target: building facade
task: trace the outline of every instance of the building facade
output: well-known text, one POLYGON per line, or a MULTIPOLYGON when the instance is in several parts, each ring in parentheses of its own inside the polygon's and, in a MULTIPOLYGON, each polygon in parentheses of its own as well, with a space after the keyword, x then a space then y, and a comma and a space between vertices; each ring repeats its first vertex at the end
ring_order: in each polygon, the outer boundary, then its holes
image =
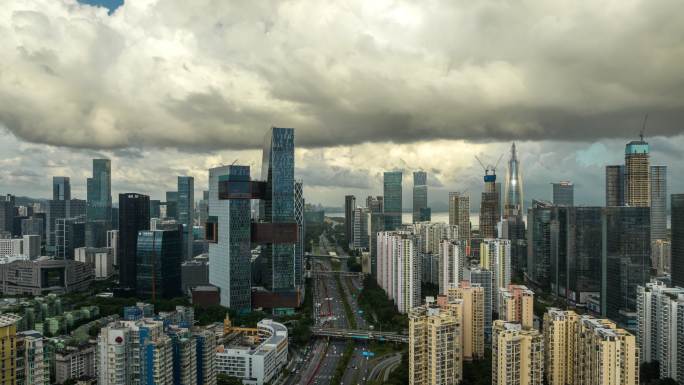
POLYGON ((671 231, 672 235, 671 240, 671 260, 670 264, 671 268, 671 277, 672 285, 675 286, 684 287, 684 194, 671 194, 671 231))
POLYGON ((650 191, 651 225, 651 241, 667 239, 667 166, 650 166, 650 191))
POLYGON ((684 380, 684 347, 681 343, 684 339, 684 288, 679 287, 669 288, 663 283, 656 280, 653 280, 645 285, 637 287, 637 331, 636 335, 640 362, 659 362, 660 378, 671 378, 680 383, 684 380))
POLYGON ((509 322, 515 322, 521 324, 522 328, 527 329, 533 328, 534 315, 533 311, 534 299, 534 292, 525 286, 521 285, 510 285, 506 288, 499 290, 499 309, 498 311, 499 319, 509 322))
POLYGON ((470 218, 470 203, 469 196, 464 192, 449 192, 449 224, 453 226, 458 226, 459 236, 460 240, 464 241, 466 245, 466 255, 470 255, 470 241, 471 237, 470 218))
POLYGON ((556 183, 552 183, 553 189, 552 201, 555 206, 567 206, 571 207, 574 206, 574 184, 569 181, 563 181, 556 183))
POLYGON ((137 242, 136 276, 137 275, 136 292, 139 297, 156 299, 165 298, 174 298, 181 295, 181 266, 183 258, 182 251, 182 224, 174 230, 144 230, 139 232, 137 242))
POLYGON ((462 348, 464 360, 480 359, 484 358, 485 344, 485 290, 480 284, 472 284, 468 281, 462 281, 457 285, 453 286, 448 289, 446 294, 448 303, 457 300, 461 300, 463 304, 462 335, 462 348))
POLYGON ((429 303, 412 309, 409 314, 409 385, 458 385, 463 378, 462 367, 463 356, 461 348, 461 320, 463 316, 463 306, 461 300, 456 300, 440 308, 429 303))
POLYGON ((243 199, 219 200, 219 182, 224 180, 230 183, 245 183, 250 181, 250 167, 233 165, 209 169, 209 220, 207 227, 208 238, 212 238, 209 245, 209 282, 220 288, 221 305, 227 307, 241 311, 247 312, 251 310, 251 238, 250 221, 251 215, 250 200, 243 199))
POLYGON ((625 166, 624 170, 625 188, 625 204, 632 207, 650 207, 650 178, 649 155, 649 144, 642 140, 629 142, 625 148, 625 166))
POLYGON ((389 231, 378 233, 378 285, 384 289, 390 299, 394 301, 399 312, 404 314, 421 303, 421 259, 416 246, 415 235, 409 231, 389 231))
POLYGON ((544 372, 544 345, 542 335, 536 329, 523 329, 520 324, 496 320, 493 325, 492 354, 492 384, 497 385, 542 385, 544 372))
POLYGON ((413 172, 413 223, 429 221, 431 220, 431 212, 428 206, 428 196, 427 173, 423 171, 413 172))
POLYGON ((127 289, 135 290, 137 283, 137 255, 138 235, 140 231, 146 230, 150 230, 149 203, 149 198, 147 195, 132 193, 119 194, 119 241, 118 262, 120 281, 120 286, 127 289))
POLYGON ((190 176, 178 176, 177 183, 178 192, 177 201, 177 210, 178 220, 183 226, 183 256, 185 260, 191 259, 193 255, 193 232, 195 207, 194 192, 194 178, 190 176))
POLYGON ((356 209, 356 199, 354 195, 346 195, 345 198, 345 237, 346 243, 350 248, 353 244, 354 240, 354 216, 356 209))
POLYGON ((397 230, 402 224, 402 211, 403 207, 402 202, 402 171, 396 171, 394 172, 385 172, 383 178, 383 208, 385 224, 385 230, 390 231, 397 230))
POLYGON ((111 161, 108 159, 93 159, 92 164, 92 177, 87 179, 87 221, 100 220, 111 222, 112 197, 111 196, 111 161))

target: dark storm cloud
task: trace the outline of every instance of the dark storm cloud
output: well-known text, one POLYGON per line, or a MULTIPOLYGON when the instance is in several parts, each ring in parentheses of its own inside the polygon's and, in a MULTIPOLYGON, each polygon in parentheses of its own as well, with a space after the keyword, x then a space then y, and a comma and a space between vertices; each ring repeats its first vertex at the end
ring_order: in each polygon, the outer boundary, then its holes
POLYGON ((475 142, 522 140, 588 141, 606 138, 633 138, 638 133, 644 113, 650 113, 648 134, 670 137, 682 132, 684 117, 684 14, 679 1, 668 0, 596 3, 592 1, 560 2, 522 1, 516 4, 496 1, 466 2, 319 2, 303 0, 277 3, 267 2, 158 1, 147 4, 127 2, 109 16, 106 9, 80 5, 73 0, 11 0, 0 9, 0 47, 4 55, 0 73, 0 123, 22 140, 76 148, 117 149, 132 147, 173 147, 186 152, 260 147, 264 130, 271 125, 297 127, 297 146, 310 148, 377 142, 409 143, 442 139, 463 139, 475 142))

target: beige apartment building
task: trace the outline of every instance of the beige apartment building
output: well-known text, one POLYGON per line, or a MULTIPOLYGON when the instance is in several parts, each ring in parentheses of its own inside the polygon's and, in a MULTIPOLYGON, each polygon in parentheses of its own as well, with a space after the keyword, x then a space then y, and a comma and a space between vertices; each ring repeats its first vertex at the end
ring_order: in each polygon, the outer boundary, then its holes
POLYGON ((535 329, 523 329, 520 323, 513 323, 499 320, 493 322, 492 353, 492 385, 542 385, 544 374, 544 345, 542 335, 535 329))
POLYGON ((639 362, 635 336, 623 329, 617 328, 615 323, 606 319, 598 319, 588 316, 580 316, 573 312, 551 308, 544 316, 544 332, 546 377, 549 385, 639 385, 639 362))
POLYGON ((463 306, 462 339, 463 355, 463 360, 479 359, 484 357, 484 325, 485 297, 484 288, 478 284, 472 284, 468 281, 461 281, 458 286, 447 289, 447 302, 453 302, 457 300, 463 300, 463 306))
POLYGON ((436 307, 431 299, 427 304, 413 309, 409 312, 409 385, 457 385, 462 379, 461 323, 463 315, 463 301, 457 300, 442 307, 436 307))
POLYGON ((508 287, 499 291, 499 319, 509 322, 516 322, 520 323, 524 329, 529 329, 533 327, 534 313, 533 314, 534 298, 534 292, 525 286, 521 285, 508 285, 508 287))

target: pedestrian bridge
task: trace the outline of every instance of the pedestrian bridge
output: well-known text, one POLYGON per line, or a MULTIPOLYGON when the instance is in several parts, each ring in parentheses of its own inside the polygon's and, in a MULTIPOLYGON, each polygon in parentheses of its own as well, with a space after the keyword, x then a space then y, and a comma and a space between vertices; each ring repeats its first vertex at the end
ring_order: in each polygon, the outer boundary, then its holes
POLYGON ((329 328, 313 327, 312 331, 315 336, 347 339, 371 340, 405 343, 408 343, 408 337, 407 335, 390 332, 385 332, 365 330, 359 330, 341 329, 329 328))

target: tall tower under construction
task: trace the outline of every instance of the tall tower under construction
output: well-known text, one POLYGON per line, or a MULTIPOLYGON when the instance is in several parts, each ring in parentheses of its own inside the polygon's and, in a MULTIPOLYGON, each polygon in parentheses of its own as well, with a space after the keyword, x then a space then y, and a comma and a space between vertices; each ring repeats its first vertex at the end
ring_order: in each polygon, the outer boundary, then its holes
POLYGON ((626 205, 634 207, 650 207, 650 187, 649 144, 643 140, 643 135, 640 140, 629 142, 625 148, 625 200, 626 205))
POLYGON ((482 194, 479 223, 479 230, 482 238, 497 238, 497 224, 500 219, 500 214, 499 193, 496 187, 496 167, 491 165, 487 166, 481 163, 485 169, 484 182, 484 190, 482 194))

